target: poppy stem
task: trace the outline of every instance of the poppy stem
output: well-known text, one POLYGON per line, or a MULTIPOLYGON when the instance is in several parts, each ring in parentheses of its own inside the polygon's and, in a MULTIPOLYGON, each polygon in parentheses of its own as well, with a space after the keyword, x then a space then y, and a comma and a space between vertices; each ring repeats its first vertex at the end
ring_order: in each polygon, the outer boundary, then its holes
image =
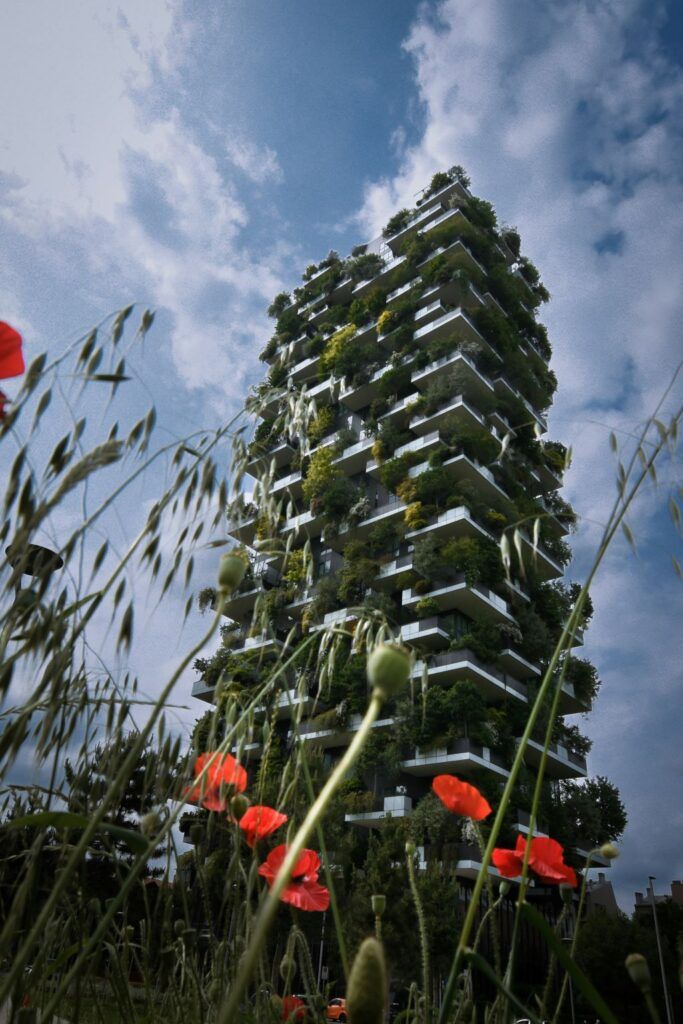
POLYGON ((292 872, 302 850, 330 802, 333 795, 346 776, 368 738, 373 725, 379 714, 383 701, 383 694, 376 687, 372 693, 369 705, 361 724, 351 743, 329 777, 325 785, 312 805, 294 838, 278 873, 263 902, 255 923, 251 941, 241 961, 237 975, 217 1018, 217 1024, 226 1024, 239 1019, 241 1001, 255 968, 260 952, 278 908, 280 898, 291 877, 292 872))
POLYGON ((414 848, 406 850, 407 855, 406 860, 410 886, 418 919, 422 959, 423 981, 423 1007, 424 1011, 423 1018, 425 1024, 429 1024, 430 1018, 430 981, 429 958, 429 946, 425 915, 415 877, 414 858, 414 848))

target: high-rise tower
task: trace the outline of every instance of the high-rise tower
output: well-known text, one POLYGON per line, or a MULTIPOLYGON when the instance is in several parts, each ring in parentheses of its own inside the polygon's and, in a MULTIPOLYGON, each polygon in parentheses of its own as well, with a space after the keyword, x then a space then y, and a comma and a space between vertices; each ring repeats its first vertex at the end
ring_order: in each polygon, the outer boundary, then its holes
MULTIPOLYGON (((367 700, 364 655, 356 651, 361 633, 384 623, 416 652, 413 695, 387 708, 345 796, 345 819, 352 826, 379 828, 387 817, 408 818, 427 795, 433 776, 449 772, 473 781, 494 800, 507 773, 536 687, 573 604, 575 590, 562 583, 574 513, 559 494, 567 451, 561 443, 546 440, 546 417, 556 385, 546 331, 535 312, 548 296, 532 263, 521 254, 518 232, 498 226, 491 205, 473 196, 460 167, 435 176, 413 209, 396 212, 379 238, 342 259, 334 252, 304 273, 302 287, 276 297, 270 309, 277 329, 261 355, 270 370, 249 403, 259 420, 243 464, 256 481, 253 506, 237 509, 230 533, 251 552, 251 567, 240 589, 226 604, 222 647, 212 659, 200 662, 194 695, 209 700, 238 700, 276 663, 289 665, 278 676, 276 697, 262 710, 283 753, 302 743, 334 762, 356 729, 367 700), (338 648, 333 662, 318 655, 334 638, 338 648)), ((567 661, 558 720, 547 762, 541 828, 572 847, 590 846, 610 837, 610 823, 581 811, 580 792, 564 782, 585 778, 588 743, 567 717, 588 710, 598 686, 593 666, 576 655, 583 639, 579 630, 567 661)), ((535 767, 539 764, 546 718, 529 744, 510 831, 525 830, 535 767)), ((455 844, 455 870, 465 877, 476 871, 477 856, 464 844, 455 844)), ((251 742, 239 749, 254 767, 264 752, 258 714, 251 742)), ((421 848, 429 860, 429 836, 421 848)))

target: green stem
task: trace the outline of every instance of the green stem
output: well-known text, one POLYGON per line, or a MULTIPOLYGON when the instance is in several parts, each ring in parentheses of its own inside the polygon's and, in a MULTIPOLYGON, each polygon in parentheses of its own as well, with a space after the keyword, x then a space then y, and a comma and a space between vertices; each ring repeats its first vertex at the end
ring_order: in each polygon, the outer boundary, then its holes
MULTIPOLYGON (((584 868, 577 909, 575 923, 570 950, 570 955, 573 959, 575 956, 579 932, 582 921, 583 910, 587 888, 588 874, 592 859, 593 851, 590 851, 587 856, 584 868)), ((563 978, 557 1005, 552 1018, 552 1024, 556 1024, 559 1019, 566 994, 569 979, 569 975, 565 972, 563 978)))
POLYGON ((216 1024, 224 1024, 239 1020, 240 1004, 257 962, 261 948, 277 911, 281 895, 289 881, 294 867, 305 844, 328 805, 334 793, 343 780, 366 741, 382 707, 382 695, 376 688, 372 694, 368 708, 358 731, 307 814, 292 842, 278 874, 268 892, 255 922, 253 935, 244 956, 236 979, 218 1015, 216 1024))
POLYGON ((416 881, 414 863, 414 854, 407 849, 407 866, 411 891, 415 905, 418 918, 422 961, 424 1013, 424 1020, 426 1024, 430 1021, 430 982, 429 959, 429 947, 426 920, 416 881))

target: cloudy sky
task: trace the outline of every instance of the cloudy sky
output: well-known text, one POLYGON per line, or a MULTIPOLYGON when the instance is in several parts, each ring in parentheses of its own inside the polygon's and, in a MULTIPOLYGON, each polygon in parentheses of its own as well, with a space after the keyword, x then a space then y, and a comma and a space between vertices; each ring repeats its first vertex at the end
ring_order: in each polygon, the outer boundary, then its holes
MULTIPOLYGON (((178 434, 228 419, 261 369, 256 356, 270 332, 264 309, 277 290, 293 287, 306 263, 374 236, 398 206, 408 205, 437 169, 464 164, 476 193, 494 202, 501 222, 516 225, 553 298, 543 312, 554 347, 553 365, 560 382, 549 434, 574 446, 567 493, 582 516, 573 573, 584 571, 615 493, 610 428, 625 443, 652 410, 681 357, 683 15, 674 3, 632 0, 447 0, 420 4, 407 0, 259 0, 107 2, 6 0, 0 11, 3 63, 0 91, 0 317, 23 329, 29 351, 57 350, 108 312, 136 300, 159 310, 145 364, 163 428, 178 434)), ((662 469, 662 485, 645 493, 631 521, 639 553, 618 541, 593 591, 596 613, 587 648, 604 679, 600 699, 585 727, 594 740, 590 769, 615 780, 626 802, 631 822, 613 875, 624 908, 652 872, 661 886, 682 875, 682 590, 670 567, 681 541, 670 525, 666 502, 680 480, 672 463, 662 469)), ((147 650, 150 663, 159 658, 163 622, 147 650)), ((672 413, 683 390, 677 383, 664 409, 672 413)))

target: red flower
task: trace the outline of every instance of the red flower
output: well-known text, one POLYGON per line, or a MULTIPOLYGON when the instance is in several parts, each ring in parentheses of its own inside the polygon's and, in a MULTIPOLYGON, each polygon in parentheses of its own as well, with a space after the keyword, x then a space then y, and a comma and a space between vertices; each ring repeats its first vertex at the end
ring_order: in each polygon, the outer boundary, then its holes
POLYGON ((208 752, 199 755, 194 766, 195 780, 204 772, 201 780, 185 791, 185 799, 191 803, 201 803, 208 811, 224 811, 228 809, 229 798, 228 787, 232 787, 239 792, 243 792, 247 785, 247 773, 232 755, 208 752))
MULTIPOLYGON (((532 839, 529 860, 529 866, 541 880, 551 883, 564 883, 574 887, 578 884, 575 870, 564 863, 564 849, 558 842, 548 837, 536 837, 532 839)), ((526 841, 526 837, 520 834, 517 839, 515 850, 497 849, 493 850, 492 861, 494 865, 504 877, 513 878, 522 874, 526 841)))
POLYGON ((260 805, 251 805, 239 820, 239 827, 244 831, 246 840, 249 846, 253 847, 256 841, 269 835, 285 823, 288 819, 287 815, 279 812, 269 807, 260 805))
POLYGON ((488 802, 475 787, 451 775, 440 775, 433 779, 432 788, 446 808, 453 813, 479 821, 487 817, 493 811, 488 802))
POLYGON ((22 353, 22 336, 7 323, 0 321, 0 379, 4 379, 18 376, 25 372, 25 365, 22 353))
POLYGON ((305 1020, 306 1014, 306 1006, 303 1000, 294 995, 289 995, 282 998, 282 1019, 286 1021, 298 1021, 305 1020))
MULTIPOLYGON (((280 899, 302 910, 311 911, 326 911, 330 902, 329 891, 317 883, 320 866, 320 859, 317 853, 311 850, 303 849, 294 867, 290 881, 281 894, 280 899)), ((287 845, 281 844, 273 849, 266 860, 259 868, 259 874, 272 886, 287 854, 287 845)))

